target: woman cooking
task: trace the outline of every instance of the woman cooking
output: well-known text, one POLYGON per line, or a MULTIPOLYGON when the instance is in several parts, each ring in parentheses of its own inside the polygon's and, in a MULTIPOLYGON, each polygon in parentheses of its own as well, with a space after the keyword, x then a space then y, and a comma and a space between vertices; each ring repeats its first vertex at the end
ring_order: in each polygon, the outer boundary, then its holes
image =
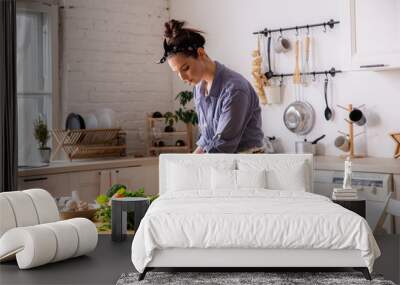
POLYGON ((205 40, 200 31, 183 27, 185 22, 171 20, 165 24, 164 55, 160 63, 167 61, 172 70, 186 83, 194 86, 194 95, 196 111, 199 119, 200 135, 195 153, 226 153, 247 152, 252 153, 263 152, 263 132, 261 128, 261 111, 258 98, 250 83, 241 75, 229 69, 218 62, 211 59, 206 53, 204 48, 205 40))

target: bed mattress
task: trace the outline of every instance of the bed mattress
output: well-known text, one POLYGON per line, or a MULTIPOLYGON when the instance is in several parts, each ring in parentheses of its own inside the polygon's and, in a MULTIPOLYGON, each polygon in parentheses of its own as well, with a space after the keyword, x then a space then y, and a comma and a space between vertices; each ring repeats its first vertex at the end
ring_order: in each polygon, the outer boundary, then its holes
POLYGON ((308 249, 359 250, 366 266, 371 271, 375 260, 380 254, 379 248, 365 219, 322 196, 306 192, 259 189, 242 189, 238 191, 221 191, 217 192, 197 191, 185 191, 165 193, 153 202, 142 221, 135 235, 132 245, 132 261, 136 269, 140 272, 153 260, 155 250, 178 248, 183 249, 242 249, 308 249))

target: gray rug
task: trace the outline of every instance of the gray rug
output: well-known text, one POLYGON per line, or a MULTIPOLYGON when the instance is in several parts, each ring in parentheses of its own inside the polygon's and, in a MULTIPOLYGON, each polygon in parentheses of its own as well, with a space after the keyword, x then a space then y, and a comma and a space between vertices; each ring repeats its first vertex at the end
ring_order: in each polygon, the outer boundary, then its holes
POLYGON ((264 272, 176 272, 148 272, 144 280, 138 281, 138 273, 134 273, 122 274, 116 285, 131 285, 138 284, 142 285, 149 284, 155 284, 160 285, 167 284, 171 285, 202 284, 242 285, 251 284, 286 285, 299 284, 344 285, 363 284, 396 285, 393 282, 385 280, 379 275, 372 275, 373 281, 366 280, 361 273, 357 272, 264 272))

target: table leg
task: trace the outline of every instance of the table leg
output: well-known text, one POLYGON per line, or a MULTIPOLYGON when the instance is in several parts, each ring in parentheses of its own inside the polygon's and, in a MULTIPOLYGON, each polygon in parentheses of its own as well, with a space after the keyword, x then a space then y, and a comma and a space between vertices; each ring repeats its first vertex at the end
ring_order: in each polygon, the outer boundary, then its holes
MULTIPOLYGON (((112 225, 112 241, 122 241, 123 239, 123 233, 122 235, 123 227, 123 211, 121 203, 115 202, 117 201, 112 201, 112 211, 111 215, 112 225)), ((126 210, 125 212, 125 225, 126 223, 126 210)))
POLYGON ((144 216, 149 206, 149 201, 145 201, 141 203, 137 203, 135 206, 134 213, 134 230, 136 231, 138 229, 140 222, 144 216))

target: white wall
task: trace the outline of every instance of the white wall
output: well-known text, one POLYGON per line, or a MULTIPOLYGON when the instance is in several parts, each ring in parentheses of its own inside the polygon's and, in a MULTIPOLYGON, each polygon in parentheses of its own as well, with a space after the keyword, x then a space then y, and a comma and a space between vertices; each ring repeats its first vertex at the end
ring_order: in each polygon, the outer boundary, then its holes
POLYGON ((127 131, 128 152, 143 152, 144 146, 138 135, 138 131, 145 126, 145 113, 157 110, 164 112, 170 110, 172 105, 171 90, 172 86, 170 73, 167 66, 154 64, 162 56, 162 45, 163 23, 169 19, 167 0, 60 0, 60 5, 65 5, 66 9, 60 10, 61 36, 60 54, 61 70, 62 126, 69 112, 76 112, 83 115, 104 108, 110 108, 115 111, 123 129, 127 131))
MULTIPOLYGON (((304 0, 300 1, 288 0, 275 1, 271 0, 221 0, 217 1, 207 0, 200 1, 192 0, 170 0, 170 18, 186 20, 190 26, 203 30, 207 39, 206 50, 212 58, 241 73, 251 81, 251 52, 256 46, 256 38, 251 32, 265 28, 275 28, 323 22, 333 18, 343 22, 324 34, 321 29, 311 30, 315 44, 314 53, 315 70, 325 70, 333 66, 346 70, 347 38, 348 29, 344 22, 344 0, 331 1, 325 0, 304 0)), ((336 103, 344 105, 351 103, 355 105, 366 104, 368 123, 366 128, 356 128, 356 133, 365 129, 366 135, 361 135, 356 141, 356 150, 361 151, 366 150, 370 156, 392 157, 395 145, 389 136, 388 132, 399 131, 399 121, 398 104, 400 104, 400 71, 390 71, 380 72, 365 71, 361 72, 347 72, 337 75, 331 82, 329 100, 336 114, 333 121, 326 122, 322 114, 325 108, 323 96, 323 77, 318 78, 313 85, 303 89, 305 98, 312 103, 317 115, 315 127, 307 138, 312 139, 326 133, 327 137, 322 141, 325 154, 336 155, 343 154, 332 145, 338 130, 348 131, 344 120, 345 112, 336 107, 336 103)), ((289 132, 283 124, 282 117, 285 106, 295 100, 290 79, 286 79, 283 104, 263 107, 263 128, 266 135, 280 137, 286 152, 294 152, 294 141, 304 139, 289 132)), ((276 58, 276 72, 293 72, 293 52, 276 58)), ((189 88, 173 77, 173 93, 189 88)), ((285 35, 294 40, 294 32, 287 32, 285 35)))

